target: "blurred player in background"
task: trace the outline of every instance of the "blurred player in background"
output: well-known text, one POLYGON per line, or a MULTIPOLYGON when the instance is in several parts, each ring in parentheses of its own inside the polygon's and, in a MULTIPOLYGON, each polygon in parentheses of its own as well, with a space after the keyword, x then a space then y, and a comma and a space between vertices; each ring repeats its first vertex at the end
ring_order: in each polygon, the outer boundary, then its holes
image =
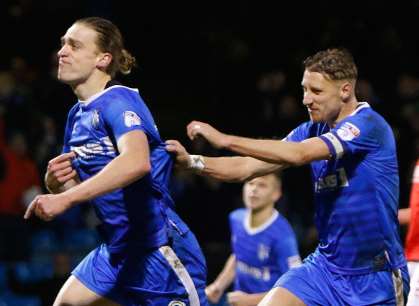
POLYGON ((121 305, 125 306, 144 305, 206 305, 205 288, 206 269, 203 255, 193 234, 172 210, 173 204, 168 191, 168 181, 171 174, 173 161, 165 149, 152 116, 137 90, 123 86, 112 80, 117 72, 128 74, 136 61, 124 48, 121 33, 113 23, 102 18, 90 17, 75 22, 61 39, 61 48, 58 53, 59 63, 58 78, 70 86, 79 100, 69 112, 65 133, 63 154, 50 161, 46 175, 46 186, 53 194, 37 196, 26 210, 25 219, 34 214, 47 222, 76 204, 88 201, 93 205, 101 223, 99 229, 105 242, 87 255, 74 271, 57 296, 54 306, 85 305, 121 305))
POLYGON ((409 274, 411 278, 410 287, 410 293, 409 293, 407 306, 412 306, 419 305, 419 158, 414 169, 411 190, 409 208, 399 209, 399 220, 401 224, 408 224, 409 226, 405 244, 405 252, 408 263, 409 274))
POLYGON ((246 208, 237 209, 230 214, 231 241, 233 253, 228 259, 223 269, 214 282, 209 285, 206 289, 208 300, 213 303, 217 303, 227 288, 234 282, 234 291, 227 293, 227 300, 230 305, 238 306, 257 305, 272 287, 280 276, 288 270, 301 264, 296 238, 292 228, 288 222, 275 208, 275 203, 282 197, 281 180, 276 174, 268 174, 268 175, 255 178, 245 183, 243 187, 243 200, 246 208))
POLYGON ((311 164, 316 207, 315 221, 319 236, 319 244, 316 250, 304 260, 302 266, 289 270, 278 281, 273 289, 265 297, 259 305, 301 306, 306 305, 403 305, 409 291, 409 278, 399 234, 399 224, 397 219, 399 190, 398 168, 394 135, 388 123, 365 102, 358 102, 355 93, 357 69, 351 54, 346 49, 327 49, 307 58, 304 62, 304 72, 302 81, 303 103, 307 108, 311 120, 295 128, 283 141, 253 139, 224 134, 204 122, 192 121, 186 129, 190 138, 203 137, 216 147, 230 150, 242 156, 213 158, 196 155, 189 155, 181 144, 175 140, 167 141, 167 150, 176 154, 178 165, 196 170, 201 174, 227 181, 242 181, 292 166, 311 164))

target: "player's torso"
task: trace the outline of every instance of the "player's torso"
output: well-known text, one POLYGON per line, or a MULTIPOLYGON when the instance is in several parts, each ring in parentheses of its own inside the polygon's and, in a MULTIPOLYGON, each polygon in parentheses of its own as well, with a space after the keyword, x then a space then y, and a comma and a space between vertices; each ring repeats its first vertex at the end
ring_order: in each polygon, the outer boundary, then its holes
MULTIPOLYGON (((129 241, 133 241, 141 245, 157 245, 166 240, 164 231, 165 221, 163 217, 167 202, 171 200, 168 196, 166 182, 171 170, 171 160, 167 153, 163 152, 160 138, 149 113, 141 113, 144 130, 147 136, 150 153, 150 161, 152 165, 152 171, 148 174, 124 188, 120 188, 91 200, 97 214, 102 223, 100 229, 110 248, 114 247, 118 249, 129 241)), ((105 118, 105 113, 110 111, 106 109, 112 101, 108 99, 115 99, 115 93, 110 97, 105 94, 87 105, 80 103, 78 109, 73 118, 71 133, 68 142, 71 151, 76 152, 77 156, 73 163, 82 181, 94 176, 119 155, 118 149, 114 133, 115 128, 105 118)), ((123 107, 115 111, 124 111, 123 107)), ((130 120, 129 116, 124 120, 130 120)))
MULTIPOLYGON (((377 125, 370 133, 377 133, 363 143, 357 143, 356 148, 349 154, 345 153, 341 158, 337 159, 316 161, 311 163, 316 203, 316 223, 319 233, 320 242, 319 249, 335 264, 342 267, 369 267, 376 256, 383 256, 385 251, 399 254, 398 238, 395 236, 397 224, 394 216, 397 209, 398 193, 398 173, 397 160, 393 136, 387 124, 373 114, 362 114, 369 119, 366 124, 377 125), (392 252, 391 248, 398 249, 392 252)), ((338 131, 343 140, 353 140, 343 133, 353 124, 341 123, 344 127, 338 131)), ((360 126, 356 132, 362 133, 364 127, 360 126)), ((358 135, 352 135, 355 139, 358 135)))
POLYGON ((249 233, 244 224, 244 219, 232 222, 232 245, 236 260, 236 286, 238 290, 242 290, 249 293, 260 292, 269 290, 281 274, 280 268, 277 263, 279 254, 276 254, 275 244, 277 244, 280 233, 276 230, 275 221, 264 229, 258 232, 249 233))

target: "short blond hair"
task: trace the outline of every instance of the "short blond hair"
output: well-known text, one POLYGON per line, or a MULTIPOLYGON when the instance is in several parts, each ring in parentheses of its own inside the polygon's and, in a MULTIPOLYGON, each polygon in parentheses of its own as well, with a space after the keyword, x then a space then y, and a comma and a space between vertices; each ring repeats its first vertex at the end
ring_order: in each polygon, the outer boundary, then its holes
POLYGON ((353 57, 349 51, 343 48, 335 48, 331 49, 320 51, 313 55, 306 58, 303 63, 305 70, 312 72, 317 72, 322 74, 332 80, 356 80, 358 76, 358 70, 354 61, 353 57))

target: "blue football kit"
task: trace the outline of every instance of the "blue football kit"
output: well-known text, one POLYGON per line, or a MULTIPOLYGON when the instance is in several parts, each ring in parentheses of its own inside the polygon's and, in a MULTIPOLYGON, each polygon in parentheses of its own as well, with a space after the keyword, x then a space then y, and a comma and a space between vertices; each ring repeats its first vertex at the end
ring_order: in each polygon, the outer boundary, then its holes
POLYGON ((263 224, 255 228, 250 226, 250 210, 243 208, 233 211, 230 215, 231 242, 236 261, 234 290, 238 290, 248 293, 262 293, 270 290, 281 275, 290 269, 299 266, 301 261, 298 250, 298 246, 294 232, 287 220, 275 210, 271 217, 263 224))
POLYGON ((292 142, 300 142, 313 137, 320 137, 328 146, 330 153, 330 159, 311 162, 312 176, 316 208, 315 221, 319 236, 319 244, 315 252, 306 258, 302 266, 291 271, 282 277, 276 285, 286 288, 309 305, 402 305, 409 288, 406 264, 399 235, 399 227, 397 218, 399 189, 398 169, 395 142, 391 128, 383 118, 366 103, 359 103, 355 111, 331 128, 325 123, 306 122, 292 131, 284 140, 292 142))
POLYGON ((90 201, 101 223, 98 227, 104 243, 88 255, 72 273, 89 289, 124 306, 145 305, 206 305, 205 289, 206 275, 205 259, 193 234, 174 211, 174 205, 167 189, 173 163, 171 156, 167 153, 152 116, 137 90, 120 85, 112 85, 86 101, 79 101, 69 112, 64 139, 64 152, 74 151, 77 156, 72 162, 82 182, 98 173, 109 163, 119 155, 117 143, 121 136, 131 131, 138 130, 144 132, 147 137, 150 153, 151 170, 147 175, 125 187, 97 197, 90 201))

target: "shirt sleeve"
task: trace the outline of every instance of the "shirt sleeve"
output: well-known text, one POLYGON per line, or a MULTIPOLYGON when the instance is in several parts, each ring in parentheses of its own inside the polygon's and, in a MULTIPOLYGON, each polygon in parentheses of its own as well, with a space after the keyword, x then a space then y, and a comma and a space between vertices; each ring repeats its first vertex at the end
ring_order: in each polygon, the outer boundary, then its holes
POLYGON ((301 265, 301 260, 298 249, 297 241, 294 233, 290 226, 291 225, 287 225, 282 228, 280 237, 277 242, 275 246, 275 251, 278 265, 282 274, 286 272, 290 269, 301 265))
POLYGON ((136 101, 132 98, 121 96, 122 97, 117 97, 107 104, 102 111, 103 113, 103 118, 106 126, 110 128, 112 131, 116 141, 124 134, 133 130, 138 130, 142 131, 146 133, 146 126, 145 117, 143 114, 140 101, 136 101))
POLYGON ((378 147, 377 134, 377 129, 379 129, 379 124, 376 124, 371 120, 367 122, 366 117, 362 116, 350 116, 341 122, 327 133, 323 134, 319 136, 327 145, 331 154, 332 158, 337 159, 341 158, 344 154, 364 154, 378 147))

